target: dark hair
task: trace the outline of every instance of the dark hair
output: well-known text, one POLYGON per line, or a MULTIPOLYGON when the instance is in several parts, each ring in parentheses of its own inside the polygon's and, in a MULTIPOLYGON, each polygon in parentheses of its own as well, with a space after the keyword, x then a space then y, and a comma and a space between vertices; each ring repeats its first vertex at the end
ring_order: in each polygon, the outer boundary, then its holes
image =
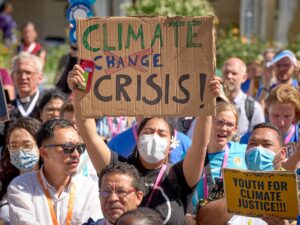
POLYGON ((61 119, 63 117, 65 112, 69 112, 73 113, 75 112, 74 107, 74 106, 73 102, 69 99, 68 100, 67 99, 61 107, 60 110, 60 115, 61 119))
POLYGON ((278 141, 280 142, 280 146, 283 147, 284 145, 284 139, 282 133, 276 126, 271 123, 267 122, 262 122, 264 123, 260 123, 254 126, 252 133, 253 133, 254 130, 261 128, 268 128, 273 130, 277 132, 276 133, 278 134, 278 141))
POLYGON ((132 186, 138 190, 139 191, 143 191, 141 192, 145 193, 145 186, 143 178, 140 174, 136 167, 127 163, 123 162, 116 162, 105 167, 101 172, 99 176, 99 189, 101 189, 102 181, 103 177, 106 176, 113 174, 118 174, 127 175, 132 178, 132 186))
POLYGON ((10 2, 4 1, 0 6, 0 11, 1 13, 5 11, 8 7, 13 7, 13 6, 10 2))
POLYGON ((75 130, 77 131, 73 124, 69 121, 64 119, 52 119, 42 124, 41 128, 37 131, 36 136, 37 147, 41 147, 43 142, 45 140, 54 136, 54 129, 57 127, 62 128, 66 128, 71 127, 75 130))
POLYGON ((143 223, 145 225, 163 225, 163 220, 160 214, 156 211, 150 208, 144 207, 140 207, 126 212, 124 214, 120 216, 116 222, 116 225, 117 225, 121 222, 123 218, 128 216, 136 219, 143 223))
POLYGON ((41 115, 41 114, 44 108, 51 100, 56 99, 60 99, 64 102, 65 101, 67 96, 62 92, 60 90, 53 88, 55 89, 50 89, 46 91, 45 92, 41 98, 38 104, 39 114, 40 117, 41 115))
MULTIPOLYGON (((171 136, 174 136, 175 132, 174 133, 174 128, 172 124, 168 119, 161 117, 152 117, 150 118, 144 118, 139 125, 137 131, 137 136, 139 137, 142 130, 144 128, 148 121, 149 121, 154 118, 163 119, 168 125, 171 136)), ((133 152, 132 153, 129 157, 132 158, 137 158, 138 156, 138 154, 137 145, 136 145, 133 152)))
POLYGON ((139 136, 143 128, 144 128, 148 121, 154 118, 163 119, 168 125, 171 136, 175 135, 174 134, 174 128, 172 124, 168 119, 161 117, 153 117, 149 118, 144 118, 139 125, 138 128, 137 132, 138 136, 139 136))
MULTIPOLYGON (((29 118, 20 117, 9 122, 6 135, 6 144, 3 149, 2 157, 0 161, 1 170, 0 175, 0 181, 2 185, 0 192, 0 198, 1 200, 7 191, 7 188, 9 184, 14 178, 20 174, 20 172, 17 168, 12 165, 10 161, 11 161, 9 152, 7 146, 8 145, 10 136, 13 131, 17 129, 22 129, 26 130, 34 139, 37 132, 41 125, 40 121, 37 120, 33 118, 27 117, 29 118)), ((39 160, 39 165, 41 165, 43 161, 39 160)))

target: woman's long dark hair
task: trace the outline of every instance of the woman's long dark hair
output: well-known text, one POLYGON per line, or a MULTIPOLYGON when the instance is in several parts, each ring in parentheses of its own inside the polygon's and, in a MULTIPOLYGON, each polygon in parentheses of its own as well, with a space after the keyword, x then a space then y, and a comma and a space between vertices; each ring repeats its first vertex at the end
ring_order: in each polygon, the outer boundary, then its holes
MULTIPOLYGON (((10 161, 11 161, 9 152, 7 146, 8 142, 9 144, 9 139, 12 132, 17 129, 24 129, 29 133, 31 134, 34 139, 36 133, 40 127, 41 123, 37 120, 29 117, 30 118, 20 118, 13 120, 9 123, 8 128, 6 134, 6 144, 4 147, 2 156, 0 162, 0 169, 1 167, 0 176, 1 187, 0 194, 0 201, 6 193, 7 192, 7 188, 10 182, 16 177, 20 174, 20 172, 17 168, 12 165, 10 161)), ((42 164, 41 158, 38 165, 42 164)))

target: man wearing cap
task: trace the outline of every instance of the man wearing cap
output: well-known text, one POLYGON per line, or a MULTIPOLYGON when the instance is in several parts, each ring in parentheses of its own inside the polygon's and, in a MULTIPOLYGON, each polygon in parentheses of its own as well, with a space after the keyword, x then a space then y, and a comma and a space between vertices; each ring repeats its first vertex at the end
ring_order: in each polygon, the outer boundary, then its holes
POLYGON ((262 104, 265 97, 266 97, 271 89, 280 84, 291 84, 295 87, 298 88, 298 81, 294 79, 293 80, 293 75, 297 66, 297 60, 295 56, 292 51, 286 50, 285 50, 278 52, 273 58, 273 59, 266 64, 266 69, 264 74, 263 75, 263 85, 259 88, 258 93, 258 101, 262 104), (273 74, 275 75, 276 79, 276 83, 271 84, 271 79, 273 74))

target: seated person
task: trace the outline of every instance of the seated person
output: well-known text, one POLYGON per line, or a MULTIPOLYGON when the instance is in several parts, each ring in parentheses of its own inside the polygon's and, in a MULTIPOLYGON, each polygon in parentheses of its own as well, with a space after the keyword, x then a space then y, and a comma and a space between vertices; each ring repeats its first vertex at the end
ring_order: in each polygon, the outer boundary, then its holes
POLYGON ((16 109, 16 113, 13 109, 11 113, 16 117, 21 117, 19 116, 27 117, 31 117, 38 118, 38 112, 37 103, 41 95, 39 89, 39 85, 42 80, 43 74, 42 65, 41 61, 38 57, 25 52, 23 52, 16 56, 12 60, 12 77, 17 94, 16 99, 11 103, 16 109))
POLYGON ((58 119, 52 119, 43 124, 36 134, 37 145, 44 163, 43 167, 38 171, 27 173, 17 177, 10 183, 7 193, 8 198, 10 215, 12 224, 34 225, 43 224, 81 224, 87 221, 91 217, 94 219, 102 218, 97 187, 93 181, 77 173, 77 168, 80 160, 80 156, 85 150, 85 146, 82 142, 82 140, 77 131, 69 121, 58 119))
POLYGON ((60 91, 57 89, 50 89, 46 91, 45 91, 41 97, 38 103, 39 119, 44 123, 49 120, 53 119, 57 119, 60 118, 60 109, 64 102, 65 102, 66 98, 65 94, 60 91))
POLYGON ((7 199, 7 188, 9 184, 13 179, 19 175, 32 171, 38 170, 42 163, 36 141, 35 140, 35 136, 37 132, 41 125, 41 124, 38 120, 28 117, 30 118, 21 118, 14 120, 10 121, 8 125, 8 129, 6 133, 6 144, 2 156, 0 163, 1 168, 0 177, 1 188, 0 195, 0 219, 10 223, 9 210, 9 205, 7 199))
MULTIPOLYGON (((94 168, 87 152, 86 150, 81 156, 81 158, 80 163, 79 163, 77 172, 80 174, 82 174, 86 177, 90 178, 97 183, 98 183, 98 175, 94 168)), ((70 121, 74 126, 77 130, 75 116, 74 105, 71 99, 68 99, 68 100, 64 102, 60 109, 60 118, 63 119, 70 121)))
POLYGON ((144 194, 144 183, 143 179, 135 167, 126 163, 118 162, 108 166, 101 172, 99 179, 99 187, 101 208, 104 216, 104 218, 99 220, 95 222, 91 219, 84 225, 101 225, 103 224, 108 225, 115 224, 117 219, 123 214, 130 210, 135 209, 139 206, 143 198, 144 194))

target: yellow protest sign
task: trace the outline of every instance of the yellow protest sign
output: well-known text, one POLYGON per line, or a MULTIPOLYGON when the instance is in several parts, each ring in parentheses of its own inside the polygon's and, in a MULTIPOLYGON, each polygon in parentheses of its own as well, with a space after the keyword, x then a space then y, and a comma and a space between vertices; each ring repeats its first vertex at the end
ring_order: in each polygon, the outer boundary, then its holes
POLYGON ((228 212, 236 214, 258 217, 265 215, 272 215, 284 219, 296 219, 298 214, 298 198, 296 174, 291 172, 283 171, 270 171, 266 172, 258 171, 246 171, 231 169, 227 169, 223 168, 224 178, 224 185, 228 212))

